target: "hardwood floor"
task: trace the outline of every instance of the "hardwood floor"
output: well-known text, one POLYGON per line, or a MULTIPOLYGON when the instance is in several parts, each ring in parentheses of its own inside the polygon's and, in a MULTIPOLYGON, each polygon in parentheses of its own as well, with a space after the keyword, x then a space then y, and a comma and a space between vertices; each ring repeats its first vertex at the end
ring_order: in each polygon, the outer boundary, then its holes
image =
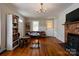
MULTIPOLYGON (((12 51, 6 51, 0 55, 1 56, 66 56, 71 55, 66 51, 65 51, 63 47, 58 44, 61 43, 60 41, 55 38, 50 38, 52 37, 48 38, 42 38, 38 39, 40 40, 40 46, 42 46, 38 49, 31 49, 30 47, 31 43, 27 46, 26 44, 25 46, 21 48, 22 47, 19 47, 12 51)), ((32 42, 34 40, 33 38, 32 42)))

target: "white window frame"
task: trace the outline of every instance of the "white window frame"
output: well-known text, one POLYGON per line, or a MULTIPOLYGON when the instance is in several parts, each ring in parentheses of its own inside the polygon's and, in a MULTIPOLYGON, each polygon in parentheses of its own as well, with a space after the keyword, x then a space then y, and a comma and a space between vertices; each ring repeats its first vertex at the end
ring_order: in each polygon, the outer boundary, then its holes
POLYGON ((33 21, 33 31, 39 31, 39 21, 33 21))

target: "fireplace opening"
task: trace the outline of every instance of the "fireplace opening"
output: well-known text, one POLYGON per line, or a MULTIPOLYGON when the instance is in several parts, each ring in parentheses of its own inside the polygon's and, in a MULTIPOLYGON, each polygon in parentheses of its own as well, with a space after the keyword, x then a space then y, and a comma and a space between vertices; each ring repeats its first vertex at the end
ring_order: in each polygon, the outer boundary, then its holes
POLYGON ((74 55, 75 52, 75 55, 79 55, 79 35, 70 33, 68 33, 67 38, 66 49, 70 49, 70 53, 71 51, 74 55), (73 51, 74 51, 74 52, 73 53, 73 51))

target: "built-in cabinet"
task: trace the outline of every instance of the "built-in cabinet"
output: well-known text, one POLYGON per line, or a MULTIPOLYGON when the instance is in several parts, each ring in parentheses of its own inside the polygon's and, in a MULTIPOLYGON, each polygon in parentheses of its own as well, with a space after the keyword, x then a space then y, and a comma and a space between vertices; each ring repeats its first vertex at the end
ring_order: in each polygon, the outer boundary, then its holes
POLYGON ((12 50, 16 48, 19 44, 18 29, 18 23, 19 17, 15 15, 10 14, 10 15, 7 16, 7 50, 12 50))

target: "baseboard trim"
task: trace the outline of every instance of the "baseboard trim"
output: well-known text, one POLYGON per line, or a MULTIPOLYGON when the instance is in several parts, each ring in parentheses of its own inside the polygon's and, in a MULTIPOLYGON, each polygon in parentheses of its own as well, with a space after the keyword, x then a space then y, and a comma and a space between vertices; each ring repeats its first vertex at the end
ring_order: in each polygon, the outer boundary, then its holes
POLYGON ((7 49, 4 48, 0 48, 0 53, 2 53, 7 49))

